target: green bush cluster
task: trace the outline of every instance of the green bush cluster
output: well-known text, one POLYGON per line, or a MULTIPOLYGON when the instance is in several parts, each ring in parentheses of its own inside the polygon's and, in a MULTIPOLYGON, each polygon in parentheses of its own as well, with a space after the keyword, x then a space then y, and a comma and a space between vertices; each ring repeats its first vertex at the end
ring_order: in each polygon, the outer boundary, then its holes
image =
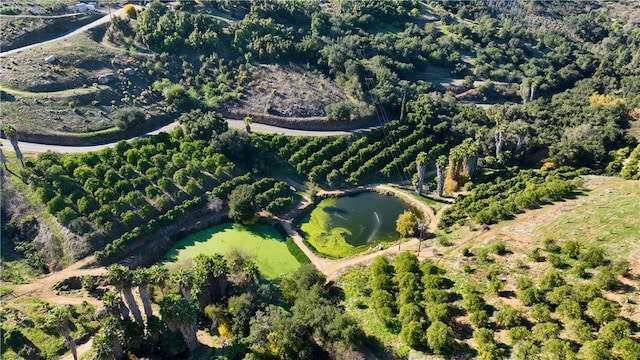
POLYGON ((428 348, 435 354, 449 354, 452 349, 453 341, 453 333, 450 325, 451 319, 450 305, 448 301, 448 294, 445 289, 451 286, 451 281, 444 276, 445 270, 428 261, 421 264, 413 253, 403 252, 396 256, 392 264, 386 257, 378 256, 370 267, 370 278, 369 285, 372 291, 370 298, 371 305, 380 321, 392 331, 397 332, 404 343, 413 348, 423 350, 428 348))
POLYGON ((54 214, 63 225, 80 234, 91 233, 98 235, 118 235, 167 211, 172 205, 181 203, 187 198, 201 195, 211 186, 228 177, 234 166, 224 155, 214 152, 206 142, 192 139, 178 131, 171 134, 164 134, 136 139, 130 142, 121 141, 113 148, 108 148, 95 152, 78 155, 62 155, 51 152, 41 154, 37 161, 27 161, 25 173, 27 181, 50 213, 54 214))
POLYGON ((571 168, 563 167, 552 171, 521 170, 516 174, 506 179, 497 179, 495 183, 485 183, 477 185, 468 195, 458 196, 454 204, 446 210, 438 226, 443 229, 449 227, 458 222, 463 222, 471 219, 478 223, 489 224, 509 217, 524 209, 539 205, 545 202, 561 200, 572 196, 577 188, 577 184, 572 179, 586 172, 582 170, 575 170, 571 168))
POLYGON ((640 145, 637 145, 631 153, 625 163, 620 172, 620 176, 625 179, 640 180, 640 145))
POLYGON ((394 120, 377 129, 368 132, 354 139, 349 140, 343 137, 335 139, 327 138, 317 138, 313 139, 297 138, 290 140, 279 137, 272 138, 270 145, 272 149, 278 150, 280 155, 295 167, 298 173, 306 176, 312 183, 325 183, 331 186, 339 185, 343 181, 349 184, 359 184, 376 175, 387 178, 404 177, 410 177, 415 170, 414 160, 418 152, 428 150, 431 157, 435 156, 443 151, 444 145, 435 146, 432 132, 427 125, 394 120))
POLYGON ((126 246, 139 239, 156 231, 161 227, 173 224, 177 221, 184 215, 195 210, 200 207, 206 204, 206 197, 199 196, 185 201, 181 204, 173 207, 165 213, 161 215, 156 219, 151 219, 145 224, 135 227, 110 243, 106 245, 103 250, 99 250, 94 253, 97 261, 102 262, 108 261, 119 254, 126 246))

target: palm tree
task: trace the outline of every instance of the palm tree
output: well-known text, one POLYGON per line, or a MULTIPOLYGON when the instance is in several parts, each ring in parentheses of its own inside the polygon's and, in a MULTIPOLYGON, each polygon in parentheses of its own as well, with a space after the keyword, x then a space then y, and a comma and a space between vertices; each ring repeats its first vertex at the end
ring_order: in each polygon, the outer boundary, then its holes
POLYGON ((529 131, 529 125, 525 121, 521 119, 517 119, 517 120, 510 124, 510 128, 514 131, 517 137, 517 142, 515 151, 517 152, 521 151, 524 146, 526 136, 529 131))
POLYGON ((247 133, 251 133, 251 125, 252 121, 251 117, 246 117, 243 119, 244 125, 245 123, 245 128, 247 132, 247 133))
POLYGON ((213 262, 212 275, 214 282, 214 301, 218 300, 225 296, 226 292, 227 280, 227 276, 229 269, 226 261, 223 256, 219 254, 215 254, 213 257, 213 262))
POLYGON ((255 262, 249 259, 245 261, 243 265, 244 281, 247 284, 254 283, 257 281, 259 274, 259 270, 255 262))
POLYGON ((449 164, 445 182, 445 185, 449 186, 446 182, 446 179, 450 181, 450 189, 444 189, 448 192, 452 192, 457 191, 458 187, 459 176, 462 169, 462 164, 464 157, 464 152, 462 148, 461 144, 450 150, 449 159, 448 157, 449 164))
POLYGON ((461 145, 464 153, 463 168, 463 172, 467 175, 468 179, 472 179, 474 176, 477 169, 477 165, 479 156, 480 146, 479 142, 480 138, 479 137, 475 140, 469 138, 465 139, 461 145))
POLYGON ((5 156, 0 147, 0 161, 3 165, 5 170, 7 171, 9 170, 7 165, 7 161, 5 156))
POLYGON ((135 321, 140 325, 144 325, 140 310, 136 302, 131 288, 135 285, 132 271, 126 267, 119 264, 114 264, 109 267, 109 271, 108 278, 110 283, 115 286, 118 291, 122 294, 129 309, 135 321))
POLYGON ((17 158, 20 162, 23 167, 24 167, 23 156, 19 147, 17 135, 17 131, 13 125, 6 125, 3 129, 5 135, 9 140, 12 145, 17 158))
POLYGON ((181 268, 170 276, 171 282, 176 285, 185 300, 190 301, 191 299, 191 290, 194 284, 194 276, 193 272, 189 269, 185 268, 181 268))
POLYGON ((497 126, 494 133, 495 143, 495 150, 496 158, 499 159, 500 154, 501 154, 504 141, 504 139, 503 134, 504 130, 503 126, 498 125, 500 126, 497 126))
POLYGON ((438 196, 442 197, 443 196, 444 188, 444 175, 445 165, 447 161, 447 160, 446 156, 442 155, 440 155, 436 160, 437 183, 437 192, 438 196))
POLYGON ((205 316, 211 320, 210 330, 212 334, 218 334, 218 328, 220 324, 226 321, 226 308, 220 304, 211 304, 205 307, 204 312, 205 316))
POLYGON ((499 108, 497 112, 492 116, 496 123, 496 126, 494 131, 495 147, 495 155, 496 159, 499 159, 501 154, 504 142, 504 133, 506 129, 506 120, 507 122, 505 111, 508 111, 510 109, 499 108))
POLYGON ((115 292, 110 290, 105 293, 102 298, 103 304, 108 314, 114 318, 119 319, 129 319, 129 311, 122 301, 119 295, 115 292))
POLYGON ((180 331, 189 350, 192 351, 196 348, 198 344, 196 334, 197 328, 196 323, 197 307, 194 303, 183 298, 177 295, 169 295, 160 300, 160 313, 163 319, 171 331, 180 331))
POLYGON ((121 359, 124 355, 124 353, 122 341, 124 337, 124 330, 120 322, 116 318, 108 317, 102 321, 100 329, 93 342, 92 348, 99 359, 121 359))
POLYGON ((418 183, 416 189, 417 194, 421 196, 423 188, 424 182, 424 173, 427 161, 427 155, 425 152, 421 152, 417 155, 416 160, 416 164, 418 179, 418 183))
POLYGON ((164 297, 165 291, 165 284, 169 277, 168 271, 165 267, 161 265, 156 264, 148 268, 148 272, 150 277, 150 283, 159 287, 161 291, 164 297))
POLYGON ((62 305, 53 309, 49 314, 47 320, 48 324, 55 327, 59 335, 64 338, 66 344, 70 350, 74 359, 74 360, 78 359, 76 344, 71 334, 68 322, 72 318, 71 305, 62 305))
POLYGON ((143 305, 144 312, 147 320, 153 315, 151 305, 148 288, 150 283, 151 276, 149 270, 145 268, 139 268, 134 270, 133 274, 134 282, 138 285, 138 289, 141 301, 143 305))
POLYGON ((203 310, 208 305, 220 299, 225 295, 226 291, 228 267, 226 261, 222 255, 218 254, 211 256, 200 254, 194 258, 195 268, 195 274, 194 289, 198 295, 198 299, 203 310))

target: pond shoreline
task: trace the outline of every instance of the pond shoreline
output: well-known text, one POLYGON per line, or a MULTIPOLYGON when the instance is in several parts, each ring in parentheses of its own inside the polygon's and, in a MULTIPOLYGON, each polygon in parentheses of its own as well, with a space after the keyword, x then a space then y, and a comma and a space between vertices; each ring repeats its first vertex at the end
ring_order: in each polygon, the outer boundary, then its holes
MULTIPOLYGON (((369 185, 329 191, 320 190, 313 200, 305 198, 294 208, 282 216, 278 216, 270 214, 261 214, 257 223, 262 223, 273 227, 284 236, 292 239, 295 244, 309 259, 315 266, 329 278, 335 277, 338 272, 348 266, 371 260, 376 256, 382 254, 393 253, 396 247, 392 246, 382 250, 377 248, 355 255, 338 259, 333 259, 325 257, 313 250, 298 230, 295 224, 312 211, 317 204, 325 198, 351 196, 373 191, 383 195, 394 196, 412 208, 417 210, 430 220, 427 232, 432 232, 436 230, 437 217, 431 207, 392 185, 373 184, 369 185)), ((213 214, 205 208, 184 217, 183 221, 175 225, 160 230, 156 233, 137 241, 129 247, 127 252, 129 256, 122 258, 115 262, 132 267, 148 266, 161 260, 164 254, 177 242, 187 236, 215 225, 228 221, 228 208, 213 214)), ((418 240, 414 238, 403 242, 397 248, 410 249, 417 247, 418 240)))

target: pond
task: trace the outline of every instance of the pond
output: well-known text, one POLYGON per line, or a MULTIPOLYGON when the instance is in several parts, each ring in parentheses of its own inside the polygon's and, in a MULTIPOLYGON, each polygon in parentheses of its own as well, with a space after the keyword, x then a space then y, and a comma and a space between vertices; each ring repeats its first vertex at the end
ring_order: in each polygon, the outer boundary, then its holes
POLYGON ((300 228, 307 242, 322 254, 337 258, 353 255, 367 250, 382 243, 394 242, 400 238, 395 230, 397 217, 410 207, 395 197, 382 195, 375 192, 365 192, 358 195, 323 199, 314 210, 300 222, 300 228))
POLYGON ((223 223, 192 234, 176 243, 172 249, 166 253, 164 260, 170 269, 173 264, 180 265, 194 258, 199 254, 213 254, 218 253, 223 255, 233 248, 238 249, 255 261, 262 276, 269 281, 280 277, 284 274, 296 271, 301 265, 289 251, 283 236, 270 226, 259 224, 247 226, 229 223, 223 223))

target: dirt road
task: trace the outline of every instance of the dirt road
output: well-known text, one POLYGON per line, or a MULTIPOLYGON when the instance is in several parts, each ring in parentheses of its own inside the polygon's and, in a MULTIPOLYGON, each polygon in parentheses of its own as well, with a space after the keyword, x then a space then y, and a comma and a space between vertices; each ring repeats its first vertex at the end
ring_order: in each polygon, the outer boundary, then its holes
POLYGON ((11 286, 14 290, 12 294, 6 296, 1 300, 5 301, 27 295, 36 297, 47 302, 62 304, 72 304, 76 305, 86 301, 95 305, 99 305, 102 303, 95 298, 86 296, 87 297, 56 295, 53 289, 55 284, 71 277, 79 277, 87 275, 97 276, 102 275, 107 275, 107 269, 103 267, 88 267, 95 263, 95 256, 89 256, 60 271, 49 274, 28 284, 11 286))
MULTIPOLYGON (((50 150, 61 153, 82 153, 94 151, 98 151, 102 149, 115 146, 118 141, 97 145, 92 145, 70 146, 35 143, 19 141, 18 144, 22 153, 42 153, 50 150)), ((253 132, 271 133, 295 136, 330 136, 347 135, 352 134, 357 131, 316 131, 291 129, 256 123, 252 123, 251 126, 253 132)), ((147 133, 141 136, 157 134, 161 132, 168 132, 180 124, 176 122, 172 123, 147 133)), ((246 124, 241 120, 225 119, 231 128, 244 129, 246 124)), ((6 151, 13 151, 13 148, 7 139, 0 139, 1 143, 2 149, 6 151)), ((138 137, 135 137, 127 140, 131 140, 138 137)))
POLYGON ((0 58, 11 54, 18 53, 25 50, 32 48, 38 47, 42 45, 55 42, 69 38, 101 25, 111 21, 113 16, 117 16, 122 17, 124 13, 124 9, 119 9, 93 22, 79 28, 74 31, 58 37, 45 41, 40 42, 8 51, 4 52, 0 52, 0 58))
MULTIPOLYGON (((98 305, 100 301, 94 298, 73 296, 56 295, 53 289, 54 285, 59 282, 71 277, 81 277, 87 275, 97 276, 106 275, 109 271, 104 267, 91 267, 96 264, 94 256, 89 256, 62 270, 36 280, 28 284, 13 286, 14 292, 2 300, 8 300, 27 295, 35 296, 45 301, 55 303, 79 304, 83 301, 98 305)), ((337 260, 333 260, 320 257, 312 251, 304 244, 302 236, 296 231, 290 219, 276 219, 281 222, 289 235, 316 267, 330 279, 335 279, 341 270, 356 264, 369 262, 378 255, 385 254, 392 254, 402 250, 417 248, 418 239, 412 239, 401 244, 397 247, 395 246, 382 250, 337 260)), ((435 214, 432 208, 416 199, 402 190, 386 185, 375 185, 364 189, 391 192, 422 211, 430 220, 427 232, 433 232, 436 228, 438 219, 442 212, 435 214)))

